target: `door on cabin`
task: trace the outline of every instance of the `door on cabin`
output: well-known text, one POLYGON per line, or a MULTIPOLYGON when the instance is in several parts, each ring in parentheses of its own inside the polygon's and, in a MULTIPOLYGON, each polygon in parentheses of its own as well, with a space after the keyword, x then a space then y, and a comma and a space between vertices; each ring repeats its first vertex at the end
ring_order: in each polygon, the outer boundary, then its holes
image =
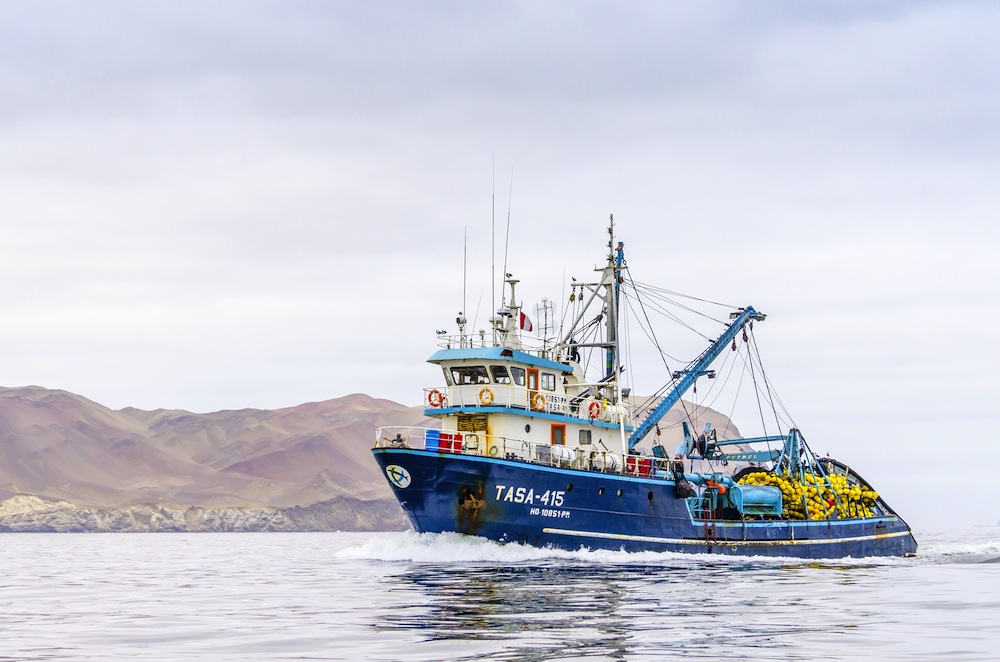
POLYGON ((539 392, 539 369, 535 368, 527 368, 527 403, 530 408, 538 410, 544 409, 544 404, 540 403, 542 397, 539 392))

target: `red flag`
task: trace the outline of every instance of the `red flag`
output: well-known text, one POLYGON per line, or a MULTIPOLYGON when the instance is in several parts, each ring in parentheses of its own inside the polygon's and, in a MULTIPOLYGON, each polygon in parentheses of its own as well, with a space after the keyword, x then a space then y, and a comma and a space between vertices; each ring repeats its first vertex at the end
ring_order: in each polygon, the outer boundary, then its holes
POLYGON ((533 331, 533 325, 531 320, 522 310, 520 313, 520 329, 525 330, 530 332, 533 331))

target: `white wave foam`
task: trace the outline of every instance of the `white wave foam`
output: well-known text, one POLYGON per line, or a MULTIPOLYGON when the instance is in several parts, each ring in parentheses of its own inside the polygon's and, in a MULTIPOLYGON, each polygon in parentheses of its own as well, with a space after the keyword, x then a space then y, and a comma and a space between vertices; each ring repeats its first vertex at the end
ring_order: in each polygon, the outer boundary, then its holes
POLYGON ((819 560, 783 557, 739 556, 669 552, 629 552, 583 548, 573 551, 551 548, 541 548, 519 543, 500 543, 483 538, 453 533, 417 533, 410 531, 405 533, 381 535, 356 546, 334 552, 334 557, 341 560, 405 561, 419 563, 449 564, 454 563, 525 564, 558 561, 600 565, 673 565, 686 564, 781 565, 804 563, 826 565, 866 565, 897 562, 903 559, 872 558, 819 560))
POLYGON ((545 547, 537 547, 520 543, 500 543, 483 538, 453 533, 416 533, 411 531, 371 539, 360 545, 338 551, 333 555, 338 559, 349 560, 408 561, 422 563, 499 563, 512 564, 569 560, 589 564, 615 565, 660 564, 682 560, 705 560, 718 561, 727 558, 716 555, 667 552, 631 552, 607 550, 594 550, 584 547, 574 551, 545 547))
MULTIPOLYGON (((502 544, 488 539, 453 533, 416 533, 411 531, 372 539, 358 546, 344 549, 336 553, 334 557, 345 560, 407 561, 425 563, 452 563, 457 562, 482 563, 520 563, 556 560, 570 560, 607 563, 622 562, 641 562, 643 554, 632 554, 624 552, 592 551, 585 548, 575 551, 536 547, 519 543, 502 544)), ((649 553, 644 556, 662 558, 663 554, 649 553)))
POLYGON ((1000 560, 1000 540, 960 542, 953 541, 943 542, 931 542, 921 545, 920 556, 930 560, 936 560, 950 562, 970 561, 974 562, 989 561, 995 559, 1000 560))

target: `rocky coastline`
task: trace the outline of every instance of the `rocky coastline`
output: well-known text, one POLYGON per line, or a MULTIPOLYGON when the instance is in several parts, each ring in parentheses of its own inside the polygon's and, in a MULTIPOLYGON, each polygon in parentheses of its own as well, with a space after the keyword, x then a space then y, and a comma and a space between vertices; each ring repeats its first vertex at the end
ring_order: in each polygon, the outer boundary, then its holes
POLYGON ((292 532, 347 531, 396 531, 408 529, 408 522, 394 499, 363 500, 346 497, 337 497, 307 506, 277 507, 235 507, 211 508, 171 504, 133 505, 122 507, 80 507, 65 501, 48 501, 32 496, 17 496, 0 502, 0 532, 104 533, 112 532, 292 532))

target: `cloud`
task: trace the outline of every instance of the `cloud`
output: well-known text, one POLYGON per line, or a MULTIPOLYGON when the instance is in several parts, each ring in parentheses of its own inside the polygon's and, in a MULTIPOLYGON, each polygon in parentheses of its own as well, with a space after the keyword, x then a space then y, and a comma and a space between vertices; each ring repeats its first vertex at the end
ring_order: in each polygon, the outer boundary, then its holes
MULTIPOLYGON (((0 10, 0 282, 3 383, 65 387, 112 406, 220 408, 284 406, 359 391, 415 403, 438 372, 420 361, 434 349, 434 334, 462 308, 483 327, 491 305, 490 275, 505 266, 522 280, 519 291, 529 308, 544 296, 561 303, 563 284, 601 261, 608 215, 614 212, 635 278, 718 300, 754 305, 773 315, 757 332, 772 356, 771 373, 799 420, 844 438, 858 436, 845 419, 855 411, 880 439, 891 432, 877 418, 927 420, 927 428, 965 435, 995 423, 992 328, 997 327, 997 142, 996 35, 1000 12, 990 3, 627 3, 378 3, 55 3, 5 4, 0 10), (461 265, 466 240, 469 265, 464 301, 461 265)), ((938 431, 911 441, 927 453, 936 447, 938 431)), ((697 354, 703 338, 679 348, 697 354)))

